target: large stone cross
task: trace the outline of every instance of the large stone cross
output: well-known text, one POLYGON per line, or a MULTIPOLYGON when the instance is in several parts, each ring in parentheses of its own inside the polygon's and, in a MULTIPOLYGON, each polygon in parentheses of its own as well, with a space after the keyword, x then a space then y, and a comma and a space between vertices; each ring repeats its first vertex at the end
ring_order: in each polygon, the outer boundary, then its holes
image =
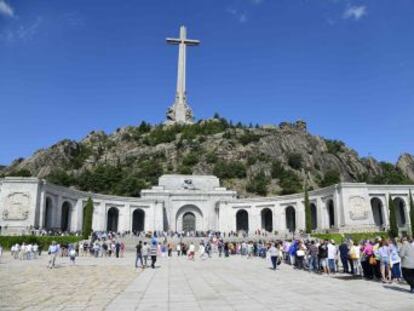
POLYGON ((168 109, 167 116, 166 124, 181 123, 192 123, 193 119, 192 113, 191 109, 187 103, 186 94, 186 46, 196 46, 200 44, 200 41, 197 40, 187 39, 187 32, 185 26, 180 26, 180 38, 166 38, 168 44, 179 45, 178 65, 177 76, 177 80, 176 95, 174 104, 168 109))

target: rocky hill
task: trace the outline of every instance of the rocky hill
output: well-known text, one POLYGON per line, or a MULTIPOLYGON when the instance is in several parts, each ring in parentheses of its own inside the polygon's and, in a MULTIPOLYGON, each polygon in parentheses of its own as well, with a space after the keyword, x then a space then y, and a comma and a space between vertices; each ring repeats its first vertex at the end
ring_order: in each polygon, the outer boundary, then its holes
POLYGON ((58 184, 75 187, 84 190, 121 195, 138 196, 140 190, 156 183, 159 176, 168 173, 199 174, 214 174, 221 178, 223 185, 238 191, 243 196, 284 194, 302 191, 305 178, 310 188, 318 188, 342 181, 362 182, 392 184, 412 183, 414 179, 414 157, 409 154, 403 154, 395 165, 377 161, 373 158, 360 158, 357 152, 347 147, 343 142, 312 135, 307 131, 306 122, 282 123, 278 126, 248 126, 240 124, 233 124, 217 116, 212 119, 185 126, 153 126, 143 122, 139 126, 122 128, 111 134, 107 134, 101 131, 92 132, 81 141, 63 140, 48 148, 37 151, 29 159, 17 159, 9 166, 1 169, 1 175, 37 176, 58 184))

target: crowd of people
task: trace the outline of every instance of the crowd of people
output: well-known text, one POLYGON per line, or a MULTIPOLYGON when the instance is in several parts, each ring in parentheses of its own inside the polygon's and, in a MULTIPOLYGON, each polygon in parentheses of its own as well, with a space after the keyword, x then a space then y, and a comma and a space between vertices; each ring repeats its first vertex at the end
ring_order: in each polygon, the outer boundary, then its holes
MULTIPOLYGON (((230 234, 224 240, 224 234, 216 232, 210 232, 204 237, 196 239, 181 239, 174 243, 174 239, 168 239, 169 235, 159 234, 154 234, 149 238, 140 239, 136 246, 135 267, 139 269, 156 268, 157 257, 187 257, 191 262, 199 258, 203 260, 210 258, 215 254, 219 257, 228 257, 234 255, 239 255, 249 259, 254 257, 266 259, 273 270, 277 270, 277 266, 284 263, 300 270, 306 270, 312 273, 334 275, 339 272, 358 278, 381 281, 385 283, 395 282, 400 283, 404 278, 414 294, 414 241, 404 237, 398 242, 394 239, 383 239, 379 237, 374 240, 353 241, 345 238, 338 246, 334 240, 320 240, 316 239, 302 240, 273 240, 265 239, 253 241, 246 238, 241 241, 232 241, 230 234)), ((114 257, 119 258, 125 256, 126 246, 122 240, 122 235, 110 232, 94 232, 90 241, 82 241, 78 243, 60 245, 54 242, 48 247, 49 263, 48 268, 55 268, 57 256, 68 257, 71 264, 75 263, 76 257, 80 256, 105 257, 114 257)), ((14 259, 25 260, 35 259, 42 254, 42 247, 36 244, 29 244, 14 244, 11 248, 11 254, 14 259)), ((0 259, 3 252, 0 246, 0 259)))

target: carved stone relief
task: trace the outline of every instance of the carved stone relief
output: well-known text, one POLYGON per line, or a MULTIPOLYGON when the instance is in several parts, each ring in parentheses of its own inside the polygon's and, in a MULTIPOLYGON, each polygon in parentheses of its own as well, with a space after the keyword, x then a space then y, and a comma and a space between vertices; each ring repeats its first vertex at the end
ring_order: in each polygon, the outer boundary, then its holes
POLYGON ((369 211, 368 211, 366 202, 364 198, 360 196, 354 196, 349 198, 349 202, 350 208, 349 212, 351 220, 364 220, 368 218, 369 211))
POLYGON ((28 218, 30 207, 30 196, 28 193, 20 192, 15 192, 10 194, 5 198, 4 207, 2 214, 4 220, 25 220, 28 218))

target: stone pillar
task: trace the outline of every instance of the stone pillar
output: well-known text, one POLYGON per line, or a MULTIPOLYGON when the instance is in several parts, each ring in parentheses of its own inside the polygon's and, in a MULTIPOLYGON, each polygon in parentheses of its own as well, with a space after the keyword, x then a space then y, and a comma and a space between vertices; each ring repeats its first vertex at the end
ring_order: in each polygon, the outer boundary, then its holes
POLYGON ((302 230, 305 231, 305 210, 304 203, 302 202, 298 202, 297 206, 295 207, 296 213, 296 231, 302 230))
POLYGON ((70 229, 72 232, 81 231, 82 231, 83 217, 83 207, 82 200, 79 199, 72 207, 71 218, 70 225, 70 229))
POLYGON ((55 211, 56 211, 54 219, 54 223, 53 227, 56 229, 61 229, 61 225, 62 207, 62 197, 60 196, 58 196, 56 200, 56 206, 55 211))
POLYGON ((322 230, 324 229, 323 212, 323 202, 321 198, 322 197, 317 197, 316 201, 317 219, 317 230, 322 230))
POLYGON ((45 219, 45 214, 46 196, 45 191, 41 191, 40 195, 40 199, 39 216, 39 220, 38 225, 39 229, 42 229, 44 227, 45 219))

